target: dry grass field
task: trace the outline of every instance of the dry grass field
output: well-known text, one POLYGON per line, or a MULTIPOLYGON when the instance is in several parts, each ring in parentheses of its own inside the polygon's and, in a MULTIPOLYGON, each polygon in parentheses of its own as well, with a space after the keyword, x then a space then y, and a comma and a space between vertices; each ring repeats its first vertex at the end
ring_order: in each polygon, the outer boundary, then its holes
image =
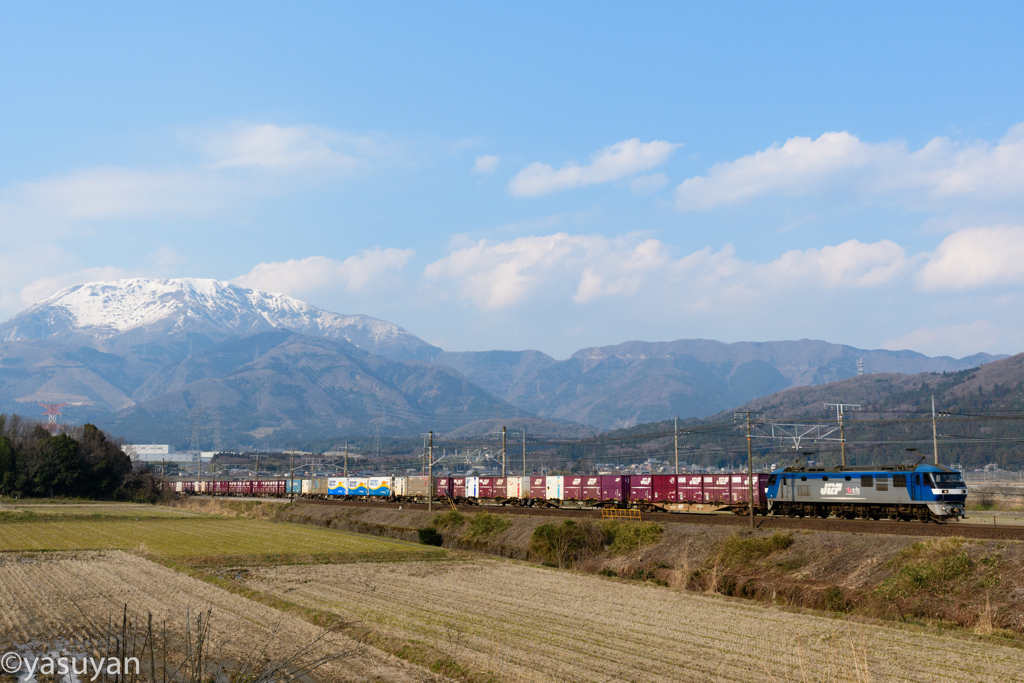
POLYGON ((14 503, 8 501, 0 504, 0 522, 11 521, 40 521, 62 519, 122 517, 129 518, 177 518, 194 517, 201 514, 193 511, 159 506, 126 503, 88 502, 56 502, 18 501, 14 503))
MULTIPOLYGON (((194 615, 211 609, 211 631, 207 646, 214 657, 225 660, 243 657, 255 647, 269 644, 268 657, 283 658, 317 639, 322 630, 297 616, 292 616, 179 573, 134 555, 115 552, 0 553, 0 652, 22 644, 57 638, 96 642, 102 640, 109 617, 116 624, 121 620, 125 603, 130 613, 153 614, 157 634, 166 626, 172 641, 184 631, 186 609, 194 615)), ((347 657, 331 662, 314 674, 321 681, 395 681, 399 682, 438 681, 441 677, 368 646, 362 645, 336 632, 321 640, 312 656, 334 652, 349 652, 347 657)))
POLYGON ((297 603, 356 619, 389 636, 434 645, 473 672, 493 672, 496 681, 813 681, 821 683, 845 681, 1020 681, 1024 651, 961 634, 956 637, 787 612, 769 606, 541 568, 507 561, 482 559, 469 562, 451 562, 270 567, 252 570, 246 585, 297 603))
POLYGON ((25 551, 107 549, 136 550, 162 556, 225 555, 301 553, 364 553, 397 552, 402 554, 425 552, 435 549, 400 541, 308 526, 274 523, 269 521, 202 516, 193 518, 163 519, 126 517, 100 520, 55 518, 50 521, 36 521, 0 523, 0 551, 25 551))

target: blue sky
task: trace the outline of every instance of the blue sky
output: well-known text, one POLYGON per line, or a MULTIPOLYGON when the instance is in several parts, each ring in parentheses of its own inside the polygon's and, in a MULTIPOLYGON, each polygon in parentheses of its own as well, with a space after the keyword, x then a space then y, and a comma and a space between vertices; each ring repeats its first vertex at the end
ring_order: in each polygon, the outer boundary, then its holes
POLYGON ((863 347, 909 348, 934 355, 1024 351, 1024 115, 1022 5, 937 3, 517 4, 333 3, 5 4, 0 12, 0 313, 5 318, 68 284, 121 277, 208 277, 295 296, 330 310, 385 318, 446 349, 536 348, 561 358, 582 347, 639 339, 713 338, 725 341, 815 338, 863 347))

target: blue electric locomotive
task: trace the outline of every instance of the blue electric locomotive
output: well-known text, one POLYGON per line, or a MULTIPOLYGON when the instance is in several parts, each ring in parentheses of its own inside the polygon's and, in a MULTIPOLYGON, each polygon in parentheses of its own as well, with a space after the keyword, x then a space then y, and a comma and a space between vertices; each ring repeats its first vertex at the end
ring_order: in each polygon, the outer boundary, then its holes
POLYGON ((934 521, 941 522, 963 516, 967 491, 960 472, 944 466, 919 465, 915 467, 906 466, 884 467, 786 468, 770 473, 767 488, 768 512, 775 515, 798 516, 879 519, 934 521))

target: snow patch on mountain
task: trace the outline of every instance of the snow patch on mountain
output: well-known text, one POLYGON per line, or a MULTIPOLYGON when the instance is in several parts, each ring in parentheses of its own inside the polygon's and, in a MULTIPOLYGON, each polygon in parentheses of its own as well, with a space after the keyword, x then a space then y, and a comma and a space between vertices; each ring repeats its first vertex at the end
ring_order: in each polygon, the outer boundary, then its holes
POLYGON ((211 279, 151 279, 138 278, 81 284, 66 288, 39 302, 0 325, 0 340, 7 341, 53 338, 68 334, 83 333, 99 338, 106 338, 144 328, 158 328, 164 333, 195 331, 233 335, 283 328, 305 335, 344 339, 369 351, 395 355, 396 349, 406 349, 411 356, 421 356, 432 347, 397 325, 363 315, 343 315, 323 310, 289 296, 258 291, 211 279))

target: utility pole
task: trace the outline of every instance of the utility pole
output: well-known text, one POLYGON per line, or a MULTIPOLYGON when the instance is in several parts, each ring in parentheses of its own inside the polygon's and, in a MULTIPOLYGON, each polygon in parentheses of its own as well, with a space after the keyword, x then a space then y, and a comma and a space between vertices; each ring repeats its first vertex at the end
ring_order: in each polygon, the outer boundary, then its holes
POLYGON ((433 432, 429 431, 429 438, 428 463, 428 512, 432 512, 432 502, 434 495, 434 481, 432 473, 433 465, 433 432))
POLYGON ((674 439, 675 443, 674 447, 675 455, 675 474, 678 479, 679 472, 679 457, 678 434, 678 418, 674 418, 674 439))
POLYGON ((846 404, 839 403, 835 404, 824 404, 826 408, 833 407, 836 409, 840 432, 841 455, 843 468, 847 467, 846 448, 844 421, 844 412, 846 409, 853 410, 858 410, 862 407, 858 404, 846 404))
POLYGON ((255 468, 253 478, 254 480, 258 478, 259 451, 257 447, 256 451, 255 468))
POLYGON ((525 425, 522 432, 522 438, 523 460, 523 475, 524 477, 528 476, 526 466, 526 438, 525 425))
POLYGON ((503 426, 502 431, 502 477, 506 477, 506 428, 507 427, 503 426))
POLYGON ((348 478, 348 445, 347 440, 345 445, 344 466, 344 476, 348 478))
POLYGON ((290 500, 293 501, 294 497, 294 459, 295 449, 293 445, 293 449, 290 456, 290 478, 291 482, 289 488, 290 500))
POLYGON ((939 464, 939 459, 937 445, 937 435, 936 416, 934 396, 934 395, 931 396, 932 418, 934 463, 937 467, 939 464))
POLYGON ((748 492, 749 514, 751 530, 755 528, 754 517, 754 493, 752 463, 752 419, 761 419, 762 414, 749 411, 734 413, 734 418, 741 417, 745 419, 746 427, 746 436, 748 451, 748 492))

